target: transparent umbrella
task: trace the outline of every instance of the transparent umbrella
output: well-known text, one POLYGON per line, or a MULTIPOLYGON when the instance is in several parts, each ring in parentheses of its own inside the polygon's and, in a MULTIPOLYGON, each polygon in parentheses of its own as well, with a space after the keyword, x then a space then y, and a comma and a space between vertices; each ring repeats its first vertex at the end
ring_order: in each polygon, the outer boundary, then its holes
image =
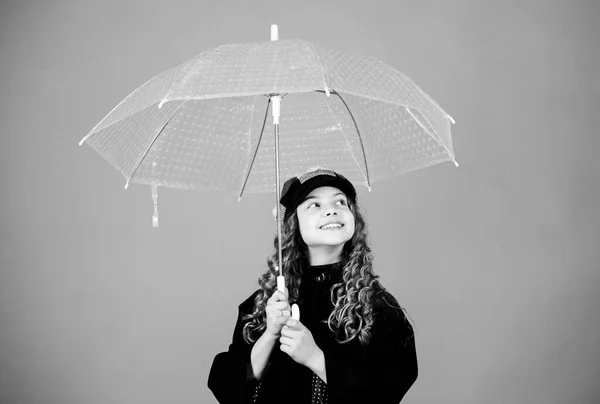
MULTIPOLYGON (((245 193, 274 192, 279 202, 280 177, 287 178, 298 175, 313 167, 324 167, 340 172, 356 185, 370 186, 375 181, 447 161, 455 162, 450 129, 453 119, 409 78, 394 68, 373 58, 331 50, 304 40, 277 40, 277 26, 272 26, 272 41, 223 45, 207 51, 152 78, 124 99, 81 140, 80 145, 86 142, 125 177, 127 187, 131 183, 151 185, 155 202, 154 225, 158 227, 157 186, 201 190, 214 189, 233 193, 240 198, 245 193)), ((277 220, 279 240, 282 231, 277 220)))

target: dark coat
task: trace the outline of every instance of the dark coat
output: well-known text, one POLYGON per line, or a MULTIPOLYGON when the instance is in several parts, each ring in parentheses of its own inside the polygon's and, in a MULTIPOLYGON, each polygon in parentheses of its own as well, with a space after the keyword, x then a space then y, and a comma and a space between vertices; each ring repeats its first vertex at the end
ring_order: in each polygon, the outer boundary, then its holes
MULTIPOLYGON (((374 323, 369 344, 362 347, 357 338, 346 344, 337 343, 328 326, 319 321, 327 319, 333 308, 329 295, 331 286, 341 277, 341 267, 335 265, 311 267, 304 271, 300 293, 300 320, 311 332, 317 345, 324 352, 327 383, 328 404, 378 403, 376 404, 398 404, 417 378, 418 369, 413 330, 402 311, 391 307, 387 302, 396 300, 384 289, 378 286, 374 299, 374 323)), ((215 357, 208 380, 208 386, 221 404, 244 404, 253 403, 253 397, 259 384, 252 376, 250 356, 253 345, 245 342, 242 335, 242 316, 252 312, 257 291, 240 305, 232 341, 227 352, 220 353, 215 357)), ((262 377, 256 403, 311 404, 313 371, 295 362, 286 354, 281 352, 277 343, 271 354, 270 362, 262 377)))

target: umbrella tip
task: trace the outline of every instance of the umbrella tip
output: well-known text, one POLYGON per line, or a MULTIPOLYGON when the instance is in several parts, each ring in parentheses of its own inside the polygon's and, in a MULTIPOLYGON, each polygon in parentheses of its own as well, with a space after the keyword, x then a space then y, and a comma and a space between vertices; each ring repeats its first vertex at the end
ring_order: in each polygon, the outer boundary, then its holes
POLYGON ((91 131, 83 137, 79 142, 79 146, 80 146, 91 136, 93 132, 91 131))
POLYGON ((459 163, 455 160, 453 160, 453 161, 455 165, 455 167, 459 167, 459 163))

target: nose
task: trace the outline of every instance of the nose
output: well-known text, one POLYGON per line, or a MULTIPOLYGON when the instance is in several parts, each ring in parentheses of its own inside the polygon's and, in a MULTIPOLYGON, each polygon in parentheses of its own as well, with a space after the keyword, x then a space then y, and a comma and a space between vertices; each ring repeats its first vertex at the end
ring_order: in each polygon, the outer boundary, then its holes
POLYGON ((335 206, 333 205, 328 205, 328 207, 324 210, 323 215, 323 216, 327 217, 331 216, 335 216, 337 215, 337 211, 335 206))

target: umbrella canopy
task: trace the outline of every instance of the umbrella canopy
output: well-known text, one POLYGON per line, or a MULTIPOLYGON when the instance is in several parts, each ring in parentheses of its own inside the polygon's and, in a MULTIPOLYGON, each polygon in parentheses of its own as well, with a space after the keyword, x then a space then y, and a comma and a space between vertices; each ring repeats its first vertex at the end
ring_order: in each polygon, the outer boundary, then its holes
POLYGON ((232 192, 240 196, 246 192, 274 192, 276 187, 275 140, 270 134, 271 95, 282 96, 279 148, 280 172, 284 179, 298 175, 313 167, 325 167, 342 173, 355 184, 369 186, 374 181, 446 161, 455 161, 450 130, 452 118, 409 78, 397 70, 373 58, 330 50, 304 40, 281 40, 268 42, 223 45, 207 51, 149 80, 117 105, 80 143, 86 142, 125 176, 126 184, 135 183, 199 190, 212 189, 232 192))

